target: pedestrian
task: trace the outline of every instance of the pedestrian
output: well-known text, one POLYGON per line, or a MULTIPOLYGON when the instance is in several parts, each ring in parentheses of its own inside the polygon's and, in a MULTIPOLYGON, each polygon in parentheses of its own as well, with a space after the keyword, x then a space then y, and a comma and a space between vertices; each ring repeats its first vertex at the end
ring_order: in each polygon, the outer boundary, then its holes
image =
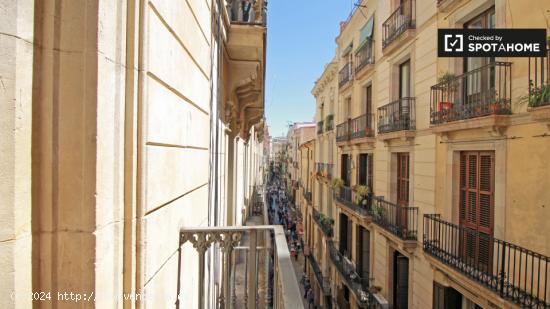
POLYGON ((290 250, 291 256, 294 257, 295 260, 297 260, 297 254, 295 246, 292 243, 290 250))
POLYGON ((307 294, 307 299, 309 304, 309 308, 311 308, 313 304, 314 300, 313 290, 310 288, 309 287, 307 294))

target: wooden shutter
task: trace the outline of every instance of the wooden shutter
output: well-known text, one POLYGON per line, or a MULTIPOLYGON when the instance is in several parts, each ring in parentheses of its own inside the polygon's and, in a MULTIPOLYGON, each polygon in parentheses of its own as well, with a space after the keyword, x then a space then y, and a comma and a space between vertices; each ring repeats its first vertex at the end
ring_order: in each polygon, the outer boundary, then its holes
POLYGON ((464 258, 470 263, 482 269, 490 269, 491 265, 493 244, 492 243, 493 232, 494 190, 494 152, 461 152, 460 173, 460 183, 459 222, 461 226, 465 228, 461 246, 464 258))
POLYGON ((348 250, 346 249, 347 241, 346 232, 347 234, 347 218, 344 214, 340 214, 340 222, 339 226, 340 230, 340 234, 339 245, 340 253, 343 253, 348 250))
POLYGON ((404 206, 408 206, 409 200, 409 153, 398 153, 397 156, 398 160, 397 169, 397 201, 399 205, 404 206))
POLYGON ((367 163, 367 185, 369 188, 371 193, 373 193, 374 184, 373 183, 373 154, 369 154, 367 158, 368 162, 367 163))
POLYGON ((347 240, 346 238, 347 244, 347 256, 351 261, 352 253, 352 239, 353 223, 352 221, 348 219, 347 226, 347 240))
MULTIPOLYGON (((370 232, 362 226, 357 226, 357 242, 356 251, 358 255, 357 258, 357 266, 358 264, 357 270, 360 277, 365 280, 369 279, 370 254, 370 232)), ((368 281, 366 281, 362 284, 368 284, 368 281)))
POLYGON ((409 264, 408 258, 396 252, 395 259, 395 264, 394 287, 394 309, 408 309, 408 278, 409 264))

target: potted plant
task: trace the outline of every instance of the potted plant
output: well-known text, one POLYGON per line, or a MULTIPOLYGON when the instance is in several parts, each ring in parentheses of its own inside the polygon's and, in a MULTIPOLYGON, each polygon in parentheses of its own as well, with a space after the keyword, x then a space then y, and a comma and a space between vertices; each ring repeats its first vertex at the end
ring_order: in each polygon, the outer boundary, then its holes
POLYGON ((532 81, 530 83, 530 92, 523 96, 521 96, 517 102, 521 105, 528 102, 528 108, 533 108, 550 104, 550 84, 541 85, 537 87, 534 87, 532 81))
POLYGON ((368 195, 370 194, 370 190, 367 186, 363 185, 360 185, 356 186, 356 203, 363 206, 366 206, 368 201, 367 200, 368 195))
MULTIPOLYGON (((447 72, 438 78, 438 83, 442 86, 439 87, 447 94, 447 97, 449 97, 449 94, 455 91, 457 87, 456 81, 456 77, 453 73, 447 72)), ((439 101, 438 104, 438 110, 439 112, 452 109, 454 104, 452 102, 448 101, 439 101)))
POLYGON ((334 191, 339 190, 343 185, 344 184, 342 179, 338 178, 334 178, 332 181, 331 186, 334 191))

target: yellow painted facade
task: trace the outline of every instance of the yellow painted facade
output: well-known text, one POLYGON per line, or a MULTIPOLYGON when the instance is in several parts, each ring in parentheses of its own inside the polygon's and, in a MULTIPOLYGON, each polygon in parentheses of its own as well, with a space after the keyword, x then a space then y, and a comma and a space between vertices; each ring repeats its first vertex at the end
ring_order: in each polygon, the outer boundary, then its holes
MULTIPOLYGON (((356 308, 365 307, 361 291, 370 291, 378 303, 400 308, 443 308, 439 295, 450 295, 465 308, 514 308, 523 306, 544 307, 543 296, 550 297, 550 286, 544 284, 550 277, 545 271, 550 250, 549 206, 550 166, 546 162, 550 155, 550 119, 548 106, 529 107, 519 101, 529 90, 529 83, 548 71, 546 61, 542 69, 534 66, 534 58, 499 58, 478 64, 476 59, 437 58, 437 29, 470 27, 523 28, 549 28, 550 2, 536 0, 520 1, 484 0, 398 1, 364 0, 341 26, 335 58, 326 66, 313 91, 317 103, 316 122, 324 121, 329 85, 327 77, 333 65, 337 64, 337 103, 334 107, 334 133, 318 133, 316 141, 317 162, 326 164, 325 158, 334 159, 333 178, 343 179, 344 187, 331 190, 322 172, 317 178, 317 188, 335 193, 317 195, 310 211, 321 210, 335 221, 333 238, 318 236, 317 230, 311 231, 315 247, 319 245, 318 237, 324 242, 320 258, 323 276, 330 276, 332 306, 356 308), (460 195, 471 182, 461 182, 461 171, 468 171, 468 177, 482 177, 465 168, 466 164, 475 164, 474 157, 488 164, 493 177, 478 179, 489 188, 487 192, 476 191, 478 208, 468 213, 477 216, 476 238, 490 235, 490 250, 480 238, 474 242, 459 237, 473 220, 460 215, 461 202, 475 203, 474 199, 460 195), (475 254, 477 271, 528 290, 524 300, 514 299, 495 283, 487 283, 464 266, 465 254, 475 254), (489 82, 492 99, 474 98, 473 77, 494 76, 489 82), (348 278, 337 266, 348 257, 356 275, 369 282, 361 287, 348 278), (447 95, 456 89, 453 83, 465 83, 468 97, 439 97, 444 90, 447 95), (480 246, 474 251, 462 251, 453 261, 438 252, 448 250, 466 250, 467 245, 480 246), (538 253, 530 256, 534 262, 524 262, 527 255, 504 253, 515 246, 538 253), (361 204, 358 191, 364 186, 371 188, 372 204, 361 204), (328 155, 327 135, 338 147, 332 158, 328 155), (344 259, 331 259, 329 243, 343 255, 344 259), (527 283, 519 283, 519 271, 507 270, 514 265, 526 269, 522 277, 527 283), (447 233, 445 237, 434 234, 434 230, 447 233), (326 205, 335 204, 333 213, 326 205), (481 266, 481 260, 487 257, 489 261, 481 266), (364 235, 370 240, 361 245, 364 235), (441 77, 449 75, 448 84, 441 77), (345 224, 346 217, 353 224, 345 224), (487 230, 480 229, 486 223, 487 230)), ((325 304, 326 297, 316 292, 316 304, 325 304)))

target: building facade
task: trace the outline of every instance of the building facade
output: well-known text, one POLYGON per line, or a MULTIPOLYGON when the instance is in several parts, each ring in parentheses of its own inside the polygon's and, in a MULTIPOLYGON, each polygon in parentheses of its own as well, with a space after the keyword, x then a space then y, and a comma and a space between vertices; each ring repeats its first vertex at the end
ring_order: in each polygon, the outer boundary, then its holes
MULTIPOLYGON (((1 91, 0 142, 0 196, 0 307, 5 308, 192 308, 214 308, 229 302, 228 280, 231 275, 222 261, 230 261, 233 243, 220 244, 224 252, 209 250, 197 253, 189 241, 201 248, 205 233, 220 235, 217 239, 250 231, 229 232, 218 228, 240 225, 249 212, 263 173, 261 161, 263 155, 266 21, 266 2, 259 0, 245 3, 241 1, 4 1, 1 5, 0 48, 3 60, 0 66, 1 91), (76 294, 85 299, 76 305, 72 295, 76 294), (193 226, 206 230, 189 231, 193 226)), ((276 283, 274 301, 291 299, 298 283, 279 273, 279 257, 289 250, 278 246, 274 264, 276 279, 286 281, 276 283)))
MULTIPOLYGON (((335 58, 338 72, 337 101, 335 108, 335 165, 332 183, 335 211, 323 214, 334 221, 334 235, 317 235, 323 230, 305 230, 304 239, 314 238, 312 252, 320 250, 318 261, 328 260, 331 265, 326 269, 319 267, 322 276, 330 275, 330 293, 316 292, 316 303, 326 307, 329 293, 334 308, 365 308, 375 303, 382 308, 539 308, 550 307, 549 229, 543 218, 548 218, 548 192, 550 168, 542 159, 550 157, 549 128, 549 99, 536 95, 548 88, 548 58, 437 58, 437 28, 548 28, 550 3, 546 1, 458 0, 407 0, 393 1, 363 0, 341 26, 335 58)), ((321 129, 323 95, 316 85, 318 133, 321 129)), ((323 137, 318 135, 316 150, 319 162, 324 163, 323 137)), ((314 198, 312 210, 323 209, 328 202, 314 198)))

